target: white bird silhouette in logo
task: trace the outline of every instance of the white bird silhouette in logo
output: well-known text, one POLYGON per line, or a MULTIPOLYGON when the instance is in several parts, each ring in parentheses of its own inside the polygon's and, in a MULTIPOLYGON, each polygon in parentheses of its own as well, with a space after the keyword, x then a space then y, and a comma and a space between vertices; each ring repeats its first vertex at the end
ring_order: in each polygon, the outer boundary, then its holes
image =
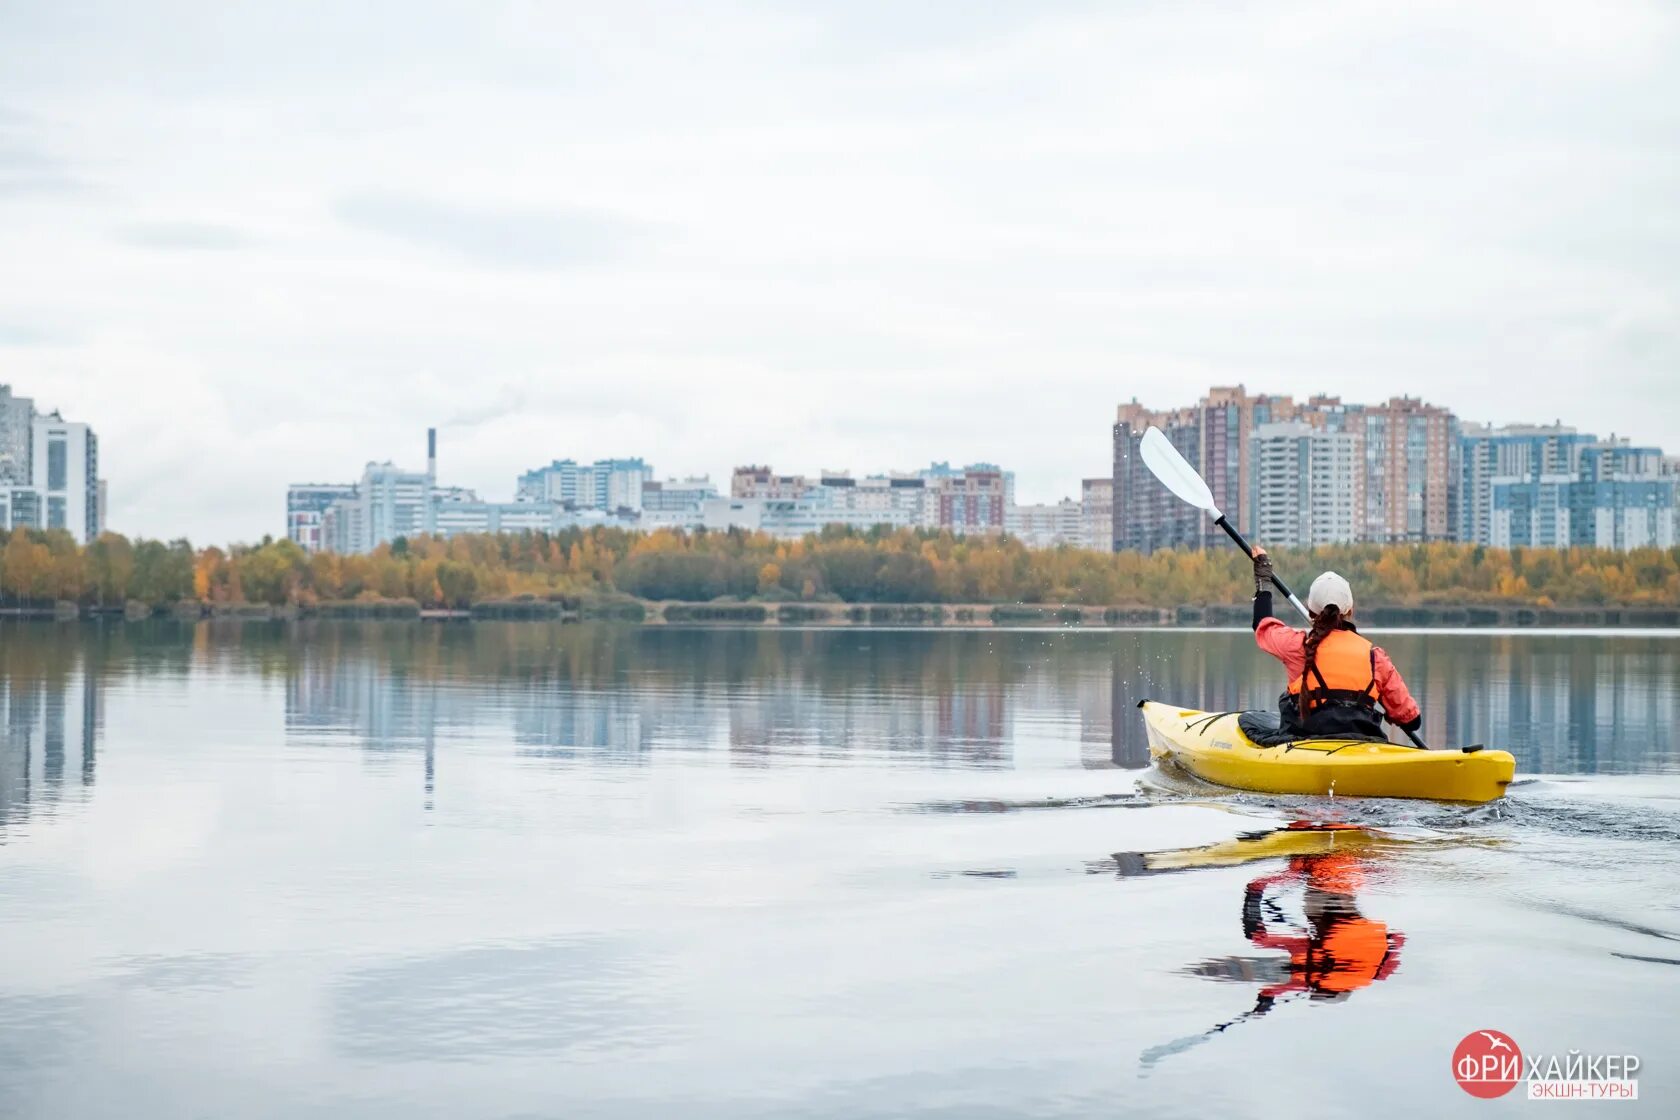
POLYGON ((1510 1050, 1511 1046, 1506 1040, 1490 1032, 1485 1031, 1481 1031, 1482 1036, 1489 1041, 1489 1050, 1496 1050, 1503 1049, 1510 1050))

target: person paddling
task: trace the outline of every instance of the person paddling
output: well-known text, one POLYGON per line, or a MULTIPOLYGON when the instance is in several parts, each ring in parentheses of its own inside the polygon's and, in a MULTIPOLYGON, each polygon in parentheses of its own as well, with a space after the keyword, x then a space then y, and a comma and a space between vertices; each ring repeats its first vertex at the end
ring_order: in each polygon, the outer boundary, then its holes
POLYGON ((1303 738, 1386 738, 1381 724, 1384 716, 1409 733, 1421 727, 1420 709, 1386 652, 1358 634, 1353 618, 1354 598, 1346 578, 1327 570, 1312 583, 1306 604, 1312 623, 1306 631, 1296 630, 1272 616, 1272 562, 1265 549, 1256 547, 1252 553, 1256 587, 1252 621, 1258 647, 1282 662, 1289 674, 1288 689, 1278 700, 1283 730, 1303 738))

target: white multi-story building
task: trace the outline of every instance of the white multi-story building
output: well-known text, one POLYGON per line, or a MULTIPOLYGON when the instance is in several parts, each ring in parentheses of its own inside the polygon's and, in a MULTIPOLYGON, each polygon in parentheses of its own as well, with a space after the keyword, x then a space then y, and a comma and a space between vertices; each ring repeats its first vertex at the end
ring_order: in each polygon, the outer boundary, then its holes
MULTIPOLYGON (((336 488, 342 491, 318 516, 313 534, 309 530, 309 520, 305 515, 289 526, 289 537, 307 550, 321 549, 343 553, 365 553, 395 540, 437 531, 437 510, 440 503, 430 474, 404 470, 388 463, 368 463, 358 483, 336 488)), ((327 483, 293 487, 290 492, 328 489, 327 483)), ((469 491, 455 496, 456 501, 472 500, 469 491)))
POLYGON ((389 462, 367 464, 359 482, 352 484, 295 484, 288 488, 288 537, 307 550, 321 549, 341 553, 365 553, 397 539, 436 532, 436 510, 440 499, 470 500, 476 497, 466 490, 440 491, 436 484, 436 429, 427 429, 427 466, 424 472, 405 471, 389 462), (295 502, 300 511, 295 520, 292 515, 295 502))
POLYGON ((867 529, 876 526, 923 528, 947 528, 960 533, 1002 532, 1013 493, 1013 474, 986 463, 959 468, 937 463, 913 474, 896 472, 857 479, 847 471, 827 470, 814 477, 776 474, 767 466, 737 467, 731 481, 732 498, 765 502, 765 530, 788 536, 802 535, 796 526, 813 525, 812 532, 832 523, 867 529))
POLYGON ((700 525, 716 530, 733 528, 764 532, 783 539, 798 539, 836 525, 863 531, 878 527, 899 528, 916 527, 921 504, 903 496, 916 488, 894 486, 892 478, 853 480, 830 473, 825 484, 812 485, 796 495, 718 497, 705 500, 700 525))
POLYGON ((718 497, 718 490, 707 476, 644 482, 642 492, 641 527, 649 530, 662 528, 691 530, 704 526, 704 510, 707 502, 718 497))
POLYGON ((470 495, 437 500, 434 511, 435 535, 447 538, 463 534, 488 534, 534 532, 556 532, 562 529, 584 527, 603 527, 633 529, 641 527, 640 519, 633 514, 593 509, 574 509, 557 503, 524 501, 498 502, 484 501, 470 495))
POLYGON ((585 465, 570 459, 554 460, 550 465, 523 473, 516 483, 516 498, 521 501, 553 502, 579 509, 618 510, 641 511, 644 503, 644 489, 652 477, 652 469, 640 458, 599 460, 585 465))
POLYGON ((853 519, 860 519, 868 525, 883 524, 898 528, 930 528, 935 526, 938 512, 934 493, 919 475, 894 472, 884 476, 870 476, 861 480, 847 492, 838 496, 853 519))
POLYGON ((1251 507, 1255 515, 1254 530, 1260 541, 1269 546, 1303 548, 1357 540, 1361 523, 1363 466, 1357 435, 1293 421, 1258 425, 1251 437, 1251 507))
POLYGON ((32 399, 14 396, 9 385, 0 385, 0 528, 60 529, 69 533, 79 544, 88 545, 104 530, 106 484, 99 478, 98 439, 88 424, 65 420, 60 413, 37 414, 32 399))
POLYGON ((763 526, 766 499, 750 497, 719 497, 705 499, 702 508, 701 527, 711 531, 723 531, 733 528, 758 532, 763 526))
POLYGON ((48 416, 36 418, 33 425, 32 488, 40 495, 41 529, 65 529, 81 544, 88 544, 97 537, 102 518, 99 508, 99 492, 97 439, 87 424, 66 421, 56 412, 48 416))
POLYGON ((927 509, 925 486, 917 486, 914 480, 877 476, 856 480, 844 472, 824 472, 818 485, 796 502, 809 502, 814 515, 826 518, 817 527, 827 524, 838 524, 859 529, 876 527, 907 528, 925 525, 927 509))
POLYGON ((1082 479, 1081 502, 1081 535, 1083 548, 1107 552, 1113 550, 1113 481, 1111 477, 1082 479))
POLYGON ((1006 519, 1008 532, 1019 539, 1030 548, 1050 548, 1060 545, 1080 545, 1084 539, 1081 503, 1070 499, 1063 499, 1055 504, 1025 504, 1011 506, 1006 519))
POLYGON ((408 537, 431 532, 435 529, 433 494, 434 480, 429 473, 406 471, 387 462, 368 464, 358 485, 355 500, 361 505, 364 540, 358 551, 367 551, 401 537, 408 537))
MULTIPOLYGON (((436 430, 428 430, 427 466, 425 472, 406 471, 389 463, 369 463, 355 484, 295 484, 288 489, 288 536, 308 551, 322 550, 340 553, 366 553, 395 540, 424 534, 446 538, 458 535, 553 531, 581 526, 639 527, 639 514, 623 506, 582 506, 532 495, 510 502, 485 501, 469 488, 438 486, 436 430)), ((615 485, 606 473, 590 473, 583 491, 600 502, 620 498, 641 502, 641 469, 625 466, 632 461, 614 461, 624 477, 615 485)))

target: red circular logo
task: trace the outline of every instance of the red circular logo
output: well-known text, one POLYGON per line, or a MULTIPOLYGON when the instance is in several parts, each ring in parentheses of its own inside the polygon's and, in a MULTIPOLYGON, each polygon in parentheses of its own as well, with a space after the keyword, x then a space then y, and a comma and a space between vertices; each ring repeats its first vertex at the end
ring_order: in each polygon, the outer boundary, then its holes
POLYGON ((1459 1084, 1467 1093, 1480 1098, 1497 1098, 1509 1092, 1523 1076, 1523 1061, 1520 1049, 1510 1036, 1498 1030, 1476 1030, 1466 1035, 1455 1048, 1452 1061, 1452 1072, 1459 1084))

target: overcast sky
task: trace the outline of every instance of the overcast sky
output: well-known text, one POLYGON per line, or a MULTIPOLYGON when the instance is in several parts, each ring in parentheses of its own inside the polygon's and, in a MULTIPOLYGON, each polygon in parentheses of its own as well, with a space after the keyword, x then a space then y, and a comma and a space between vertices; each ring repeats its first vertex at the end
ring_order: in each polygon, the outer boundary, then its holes
POLYGON ((1556 420, 1680 449, 1680 7, 1609 0, 1288 4, 877 2, 602 4, 0 2, 0 381, 97 428, 116 530, 217 541, 281 533, 288 480, 352 480, 370 458, 422 465, 426 425, 440 425, 442 479, 506 500, 518 471, 557 457, 643 456, 664 476, 766 461, 785 471, 906 469, 937 459, 997 461, 1015 470, 1022 501, 1076 494, 1080 477, 1108 473, 1113 406, 1134 396, 1157 408, 1191 401, 1212 383, 1367 400, 1417 394, 1475 420, 1556 420))

